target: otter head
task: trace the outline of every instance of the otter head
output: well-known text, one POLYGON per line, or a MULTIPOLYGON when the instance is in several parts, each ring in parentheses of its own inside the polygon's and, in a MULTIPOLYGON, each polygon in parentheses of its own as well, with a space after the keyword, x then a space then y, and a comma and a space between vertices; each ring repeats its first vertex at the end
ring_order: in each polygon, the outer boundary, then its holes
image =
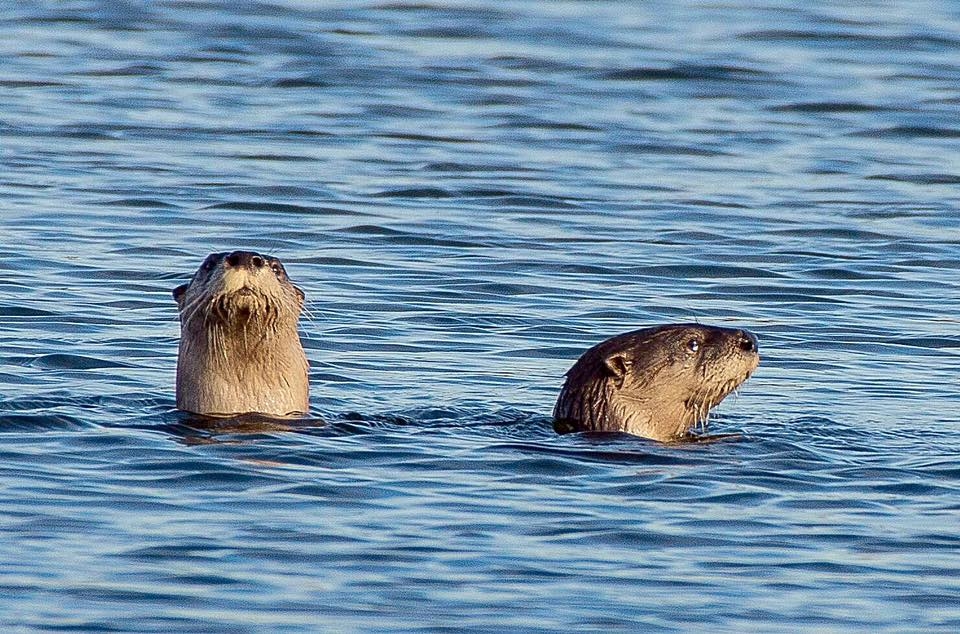
POLYGON ((187 283, 172 291, 180 312, 181 334, 177 373, 177 407, 199 414, 222 415, 251 412, 280 415, 307 411, 307 364, 297 330, 298 321, 304 302, 304 293, 291 283, 281 262, 275 258, 248 251, 210 254, 187 283))
POLYGON ((291 283, 282 264, 278 259, 252 252, 236 251, 230 253, 216 253, 208 255, 189 283, 174 288, 173 295, 179 306, 182 324, 207 326, 214 325, 231 330, 265 329, 287 322, 296 325, 304 300, 304 293, 291 283))
POLYGON ((655 327, 624 334, 605 341, 584 353, 569 371, 554 411, 557 431, 619 431, 663 441, 680 439, 696 424, 705 425, 709 411, 750 376, 759 363, 757 338, 747 331, 690 324, 680 324, 655 327))

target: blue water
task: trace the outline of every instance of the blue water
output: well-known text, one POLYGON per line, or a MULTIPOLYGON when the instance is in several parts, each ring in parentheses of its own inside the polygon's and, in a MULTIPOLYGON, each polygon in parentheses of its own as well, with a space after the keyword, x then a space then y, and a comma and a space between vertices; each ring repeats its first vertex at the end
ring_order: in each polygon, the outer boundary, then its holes
POLYGON ((2 2, 0 14, 0 623, 4 631, 736 631, 957 631, 960 627, 960 153, 960 9, 953 2, 512 2, 236 3, 2 2), (209 253, 236 247, 278 255, 309 298, 301 333, 311 362, 312 414, 326 423, 299 428, 194 428, 173 406, 178 320, 171 293, 209 253), (715 443, 667 446, 624 436, 554 435, 549 415, 565 371, 583 350, 612 334, 652 324, 689 320, 748 328, 759 336, 763 361, 753 377, 714 413, 710 430, 737 436, 715 443))

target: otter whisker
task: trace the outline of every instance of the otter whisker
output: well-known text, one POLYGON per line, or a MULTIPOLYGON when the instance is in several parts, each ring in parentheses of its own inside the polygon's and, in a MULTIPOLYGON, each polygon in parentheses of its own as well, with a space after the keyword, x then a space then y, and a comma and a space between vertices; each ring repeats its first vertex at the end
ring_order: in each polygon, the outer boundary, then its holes
POLYGON ((301 310, 306 320, 311 323, 315 323, 317 319, 313 311, 310 306, 311 303, 307 302, 304 302, 301 310))

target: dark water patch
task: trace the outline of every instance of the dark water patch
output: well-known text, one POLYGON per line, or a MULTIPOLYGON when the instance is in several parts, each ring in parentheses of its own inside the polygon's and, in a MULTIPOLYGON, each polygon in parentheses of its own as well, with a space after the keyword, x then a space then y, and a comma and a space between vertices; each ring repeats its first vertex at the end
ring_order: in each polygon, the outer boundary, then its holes
MULTIPOLYGON (((574 274, 586 276, 602 276, 621 275, 622 271, 620 268, 611 266, 602 266, 587 264, 568 264, 564 265, 558 265, 553 269, 560 273, 570 274, 574 274)), ((504 265, 512 269, 513 265, 504 265)))
POLYGON ((47 24, 93 24, 97 21, 94 17, 76 13, 62 12, 58 14, 36 15, 30 17, 29 20, 23 19, 22 23, 26 24, 30 23, 47 24))
POLYGON ((630 68, 601 72, 600 77, 604 79, 620 81, 720 81, 740 83, 754 81, 770 81, 773 77, 764 71, 751 68, 722 65, 678 64, 667 68, 647 67, 630 68))
POLYGON ((514 165, 494 164, 490 165, 484 164, 473 164, 449 161, 450 162, 435 162, 426 164, 423 169, 426 171, 471 173, 476 172, 526 172, 533 171, 531 168, 514 165))
POLYGON ((674 245, 680 245, 700 242, 705 243, 714 243, 729 240, 725 235, 715 232, 695 230, 668 230, 659 233, 658 235, 650 238, 655 244, 674 245))
POLYGON ((945 48, 951 49, 960 47, 960 39, 921 33, 909 35, 880 35, 864 31, 808 30, 771 29, 754 31, 738 35, 738 39, 765 41, 827 43, 848 46, 852 48, 872 50, 935 50, 945 48))
POLYGON ((233 201, 217 203, 204 207, 204 209, 219 209, 237 211, 251 211, 265 213, 295 214, 329 216, 363 216, 367 214, 341 208, 331 207, 318 207, 262 201, 264 202, 250 201, 233 201))
POLYGON ((31 357, 9 357, 10 362, 46 369, 84 370, 132 367, 130 364, 118 361, 99 358, 90 356, 61 353, 55 353, 31 357))
POLYGON ((378 118, 384 117, 406 119, 426 118, 438 115, 440 111, 430 108, 417 107, 390 103, 385 103, 368 106, 365 110, 368 115, 378 118))
POLYGON ((85 70, 74 73, 79 76, 102 77, 132 77, 151 76, 159 74, 167 70, 163 66, 152 64, 132 64, 112 67, 85 70))
POLYGON ((377 269, 388 269, 396 267, 384 262, 380 262, 334 257, 305 257, 297 259, 292 259, 286 260, 290 262, 319 265, 325 267, 351 267, 377 269))
POLYGON ((472 144, 477 142, 477 139, 458 137, 432 135, 417 133, 398 133, 383 133, 376 135, 382 138, 416 142, 462 144, 472 144))
POLYGON ((944 174, 877 174, 864 177, 868 180, 875 180, 901 182, 922 185, 953 185, 960 184, 960 175, 944 174))
POLYGON ((332 86, 331 80, 323 76, 309 75, 301 75, 294 77, 289 77, 271 80, 267 85, 276 88, 309 88, 313 89, 320 88, 328 88, 332 86))
POLYGON ((960 128, 954 128, 916 125, 902 125, 884 128, 878 128, 850 133, 851 136, 881 139, 933 139, 937 138, 952 139, 960 137, 960 128))
POLYGON ((493 188, 467 188, 458 191, 459 196, 467 198, 495 198, 510 204, 528 204, 533 207, 539 205, 554 208, 575 208, 578 201, 574 196, 564 197, 548 196, 516 190, 493 188))
POLYGON ((122 131, 105 126, 93 125, 70 125, 61 127, 51 134, 59 138, 95 141, 103 141, 120 140, 122 131))
POLYGON ((952 337, 907 337, 884 340, 884 343, 918 348, 941 349, 947 349, 960 348, 960 335, 952 337))
POLYGON ((476 282, 478 283, 459 284, 452 287, 472 293, 483 295, 490 295, 494 298, 502 299, 506 297, 514 297, 528 295, 539 295, 543 290, 543 286, 502 283, 492 283, 476 282))
POLYGON ((561 445, 548 445, 523 443, 515 444, 501 444, 488 447, 490 451, 515 451, 527 454, 538 454, 588 464, 621 465, 645 465, 656 466, 679 465, 685 463, 682 454, 673 454, 667 451, 662 451, 662 445, 624 434, 583 432, 561 436, 550 434, 561 445), (645 447, 650 451, 642 451, 645 447))
POLYGON ((664 155, 714 157, 735 155, 731 151, 705 147, 701 145, 681 145, 666 143, 623 143, 611 147, 615 153, 664 155))
POLYGON ((0 433, 28 433, 65 430, 74 430, 89 427, 90 423, 86 421, 85 417, 53 412, 36 413, 36 414, 4 412, 5 404, 0 403, 0 433))
POLYGON ((823 113, 861 113, 884 112, 894 109, 889 107, 859 102, 838 102, 824 101, 822 102, 802 102, 771 106, 767 109, 773 112, 823 113))
POLYGON ((423 187, 419 188, 407 188, 386 190, 378 193, 372 194, 376 197, 381 198, 420 198, 437 199, 454 197, 453 193, 440 188, 423 187))
POLYGON ((49 317, 55 317, 58 313, 24 306, 8 305, 0 305, 0 317, 21 317, 26 318, 49 317))
POLYGON ((401 32, 400 35, 417 38, 450 39, 482 39, 489 38, 489 34, 484 33, 482 28, 470 27, 452 27, 423 28, 406 30, 401 32))
POLYGON ((658 266, 630 267, 630 273, 661 278, 698 279, 742 279, 747 278, 782 279, 787 277, 775 272, 758 268, 718 265, 673 265, 671 266, 658 266))
POLYGON ((530 55, 493 55, 487 61, 499 67, 517 70, 528 70, 546 73, 567 73, 581 70, 582 66, 559 58, 538 57, 530 55))
POLYGON ((184 253, 179 249, 148 246, 135 246, 115 249, 113 253, 123 256, 140 256, 163 257, 168 257, 172 258, 181 257, 184 253))
MULTIPOLYGON (((739 492, 731 493, 707 494, 700 498, 699 503, 706 505, 714 505, 731 506, 740 508, 744 508, 768 503, 774 495, 769 492, 754 491, 750 492, 739 492)), ((753 527, 768 528, 774 531, 775 527, 766 522, 755 522, 753 527)))
POLYGON ((160 208, 171 209, 176 208, 177 206, 157 199, 141 198, 122 198, 120 199, 108 200, 100 204, 107 206, 112 206, 151 209, 162 209, 160 208))
POLYGON ((245 160, 276 162, 308 162, 317 160, 313 157, 304 155, 280 154, 257 154, 238 153, 231 155, 234 158, 245 160))
POLYGON ((852 269, 844 268, 820 268, 806 271, 805 275, 815 279, 841 280, 850 281, 856 281, 875 280, 879 278, 883 279, 886 276, 881 276, 871 273, 862 273, 852 269))
POLYGON ((0 87, 13 89, 36 88, 61 88, 70 86, 71 84, 66 82, 49 80, 7 79, 0 79, 0 87))
POLYGON ((893 241, 897 239, 895 235, 881 233, 859 229, 834 227, 825 227, 817 229, 804 228, 772 230, 768 233, 777 236, 843 240, 857 243, 883 241, 893 241))
POLYGON ((0 411, 27 411, 37 409, 49 409, 64 407, 90 410, 120 405, 124 403, 124 399, 111 396, 79 396, 71 393, 59 392, 48 393, 25 396, 15 396, 0 401, 0 411))
POLYGON ((310 138, 317 138, 334 137, 334 134, 320 129, 293 128, 283 130, 283 134, 288 136, 310 138))
POLYGON ((478 248, 484 246, 482 242, 472 243, 449 239, 443 240, 376 225, 358 225, 337 230, 338 233, 366 236, 377 236, 382 243, 407 246, 430 246, 460 248, 478 248))
POLYGON ((326 383, 360 383, 360 380, 344 375, 331 372, 310 372, 310 378, 311 384, 326 383))
POLYGON ((933 498, 945 496, 952 496, 956 494, 957 490, 956 486, 942 486, 935 483, 921 482, 900 482, 889 484, 879 484, 868 487, 871 491, 883 494, 889 494, 899 498, 910 496, 915 497, 921 496, 925 498, 933 498))
POLYGON ((897 267, 903 267, 911 269, 922 269, 926 268, 937 269, 955 269, 960 268, 960 261, 954 260, 945 260, 934 258, 929 259, 910 259, 902 260, 897 263, 897 267))
POLYGON ((498 125, 495 127, 505 128, 554 130, 578 132, 601 132, 603 128, 596 126, 587 125, 575 122, 559 121, 551 121, 534 118, 523 118, 525 119, 515 120, 498 125))
MULTIPOLYGON (((268 200, 280 198, 285 199, 289 198, 296 199, 329 198, 333 195, 329 190, 319 186, 281 185, 261 184, 263 185, 233 185, 223 186, 223 190, 246 196, 263 198, 268 200)), ((239 201, 253 204, 257 201, 239 201)))
POLYGON ((465 430, 480 439, 502 440, 506 438, 519 438, 527 440, 556 437, 552 430, 551 418, 507 408, 497 411, 482 411, 459 407, 419 407, 405 411, 382 414, 371 414, 359 412, 351 412, 330 418, 327 428, 319 432, 324 434, 341 432, 351 435, 359 433, 365 434, 381 431, 396 431, 405 435, 412 432, 428 435, 439 432, 458 433, 465 430))
POLYGON ((496 199, 497 206, 507 208, 530 209, 572 210, 582 208, 578 204, 570 200, 561 198, 542 196, 528 196, 504 196, 496 199))

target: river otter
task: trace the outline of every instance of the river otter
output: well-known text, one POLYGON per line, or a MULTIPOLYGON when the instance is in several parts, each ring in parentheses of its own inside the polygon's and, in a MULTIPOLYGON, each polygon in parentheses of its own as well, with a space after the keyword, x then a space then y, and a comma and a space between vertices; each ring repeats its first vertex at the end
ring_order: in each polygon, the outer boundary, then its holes
POLYGON ((566 380, 554 408, 555 428, 560 433, 572 431, 607 431, 624 432, 660 441, 681 440, 697 424, 705 425, 709 411, 750 376, 760 362, 756 336, 744 330, 704 326, 693 324, 678 324, 648 328, 615 336, 586 351, 566 374, 566 380))
POLYGON ((181 330, 177 371, 176 398, 178 409, 217 417, 254 412, 275 416, 295 415, 308 412, 308 365, 296 327, 304 300, 304 293, 292 284, 278 259, 252 252, 235 251, 209 255, 188 283, 175 288, 173 295, 179 307, 181 330))

